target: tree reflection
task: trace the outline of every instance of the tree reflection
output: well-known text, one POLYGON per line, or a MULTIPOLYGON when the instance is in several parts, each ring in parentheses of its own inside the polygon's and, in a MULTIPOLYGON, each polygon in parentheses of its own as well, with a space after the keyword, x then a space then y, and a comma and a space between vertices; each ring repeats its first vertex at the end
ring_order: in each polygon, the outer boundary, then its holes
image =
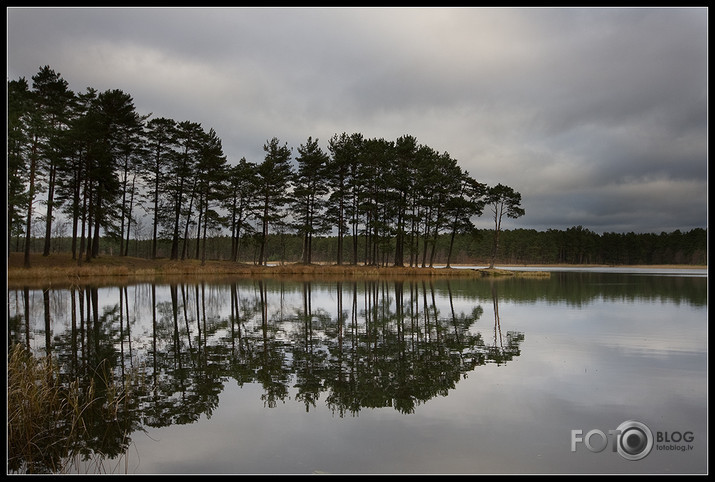
POLYGON ((506 336, 506 345, 502 334, 499 310, 498 282, 492 282, 491 287, 494 318, 494 341, 489 350, 491 359, 498 364, 504 364, 520 354, 520 344, 524 339, 524 333, 509 331, 506 336))
MULTIPOLYGON (((24 448, 9 443, 14 450, 8 450, 8 463, 10 470, 37 473, 61 471, 65 465, 77 458, 85 460, 93 456, 97 459, 113 458, 125 452, 130 443, 129 434, 141 428, 137 412, 138 400, 127 396, 125 388, 135 380, 124 368, 122 359, 113 341, 125 335, 121 332, 117 335, 119 306, 103 307, 100 311, 96 287, 88 287, 81 289, 72 289, 67 293, 71 300, 72 312, 69 330, 56 334, 53 341, 51 298, 53 291, 46 289, 42 293, 44 344, 44 353, 38 353, 37 361, 52 360, 46 367, 57 367, 56 371, 50 368, 32 383, 45 384, 43 393, 53 397, 63 397, 62 401, 53 406, 54 420, 48 420, 48 414, 39 415, 43 420, 24 420, 25 428, 35 424, 42 435, 24 448), (116 377, 123 373, 125 377, 116 377)), ((45 398, 22 401, 26 407, 33 404, 40 406, 49 400, 45 398)), ((26 317, 30 310, 27 303, 29 293, 24 289, 25 301, 24 313, 26 317)), ((33 333, 27 332, 24 346, 29 348, 33 333)), ((8 404, 9 421, 16 408, 8 404)), ((23 340, 19 336, 11 340, 11 346, 23 340)), ((26 318, 25 324, 29 328, 30 320, 26 318)))
MULTIPOLYGON (((484 311, 475 298, 468 298, 470 309, 458 312, 449 281, 438 290, 432 281, 346 281, 329 284, 275 282, 268 279, 222 285, 172 283, 167 286, 147 285, 134 287, 135 298, 131 302, 127 286, 117 287, 118 304, 100 307, 97 287, 68 289, 70 313, 67 329, 51 330, 54 318, 64 316, 52 311, 47 290, 43 293, 45 350, 58 358, 67 384, 75 380, 88 390, 91 384, 103 398, 110 399, 112 387, 127 387, 127 395, 110 416, 101 411, 87 413, 88 435, 81 442, 83 453, 113 457, 122 454, 131 442, 129 434, 143 428, 192 423, 202 416, 211 417, 226 383, 261 385, 264 405, 271 408, 292 398, 310 411, 323 404, 337 416, 356 415, 363 409, 389 407, 407 415, 434 397, 447 395, 467 373, 486 363, 502 364, 518 356, 523 334, 510 332, 502 339, 496 285, 491 289, 495 315, 494 344, 487 344, 476 326, 484 311), (158 290, 169 294, 160 299, 158 290)), ((29 295, 26 289, 8 332, 15 342, 29 344, 29 295)))

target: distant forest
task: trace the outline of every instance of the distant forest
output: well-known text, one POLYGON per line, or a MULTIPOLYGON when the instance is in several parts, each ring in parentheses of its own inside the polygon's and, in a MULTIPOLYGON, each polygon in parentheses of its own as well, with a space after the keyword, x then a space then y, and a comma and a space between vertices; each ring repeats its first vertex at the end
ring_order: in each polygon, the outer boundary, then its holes
MULTIPOLYGON (((617 265, 666 264, 707 265, 707 231, 699 228, 686 232, 678 231, 658 234, 612 233, 597 234, 579 226, 563 230, 538 231, 529 229, 504 230, 501 234, 502 244, 496 260, 497 264, 594 264, 617 265)), ((478 229, 470 233, 456 235, 451 264, 486 265, 491 261, 494 231, 478 229)), ((298 234, 269 234, 266 245, 267 262, 278 263, 302 262, 303 240, 298 234)), ((336 263, 337 241, 335 236, 314 239, 313 263, 336 263)), ((231 239, 225 235, 207 239, 207 255, 209 259, 231 260, 231 239)), ((255 234, 242 237, 238 263, 257 263, 260 242, 255 234)), ((146 239, 132 239, 127 247, 129 256, 151 258, 152 242, 146 239)), ((434 265, 446 264, 451 235, 439 235, 436 245, 434 265)), ((71 237, 57 237, 52 240, 51 253, 68 253, 71 245, 71 237)), ((118 255, 120 251, 119 239, 109 237, 103 244, 101 255, 118 255)), ((165 238, 158 243, 158 258, 168 258, 171 250, 171 241, 165 238)), ((41 252, 44 242, 43 238, 32 238, 32 252, 41 252)), ((16 237, 12 251, 22 251, 24 240, 16 237)), ((388 265, 393 262, 387 254, 379 261, 379 265, 388 265)), ((364 252, 364 239, 360 236, 358 246, 360 252, 364 252)), ((190 251, 195 250, 196 240, 189 240, 190 251)), ((343 264, 351 263, 350 257, 345 253, 343 264)), ((421 265, 421 258, 412 258, 416 265, 421 265)), ((365 261, 361 254, 359 262, 365 261)))
POLYGON ((396 139, 365 138, 359 133, 333 135, 326 153, 312 137, 297 148, 297 153, 274 137, 265 143, 263 161, 228 163, 217 133, 194 122, 138 115, 130 95, 120 90, 72 92, 61 75, 45 65, 32 79, 32 86, 23 78, 8 82, 8 251, 23 251, 27 267, 31 252, 70 252, 79 265, 101 255, 180 259, 220 259, 254 263, 281 262, 431 266, 435 264, 506 263, 707 264, 707 235, 705 230, 656 234, 596 234, 580 226, 563 231, 501 230, 502 217, 517 218, 525 214, 520 193, 502 184, 489 186, 476 180, 449 155, 419 143, 409 134, 396 139), (494 230, 476 229, 473 220, 483 214, 493 218, 494 230))

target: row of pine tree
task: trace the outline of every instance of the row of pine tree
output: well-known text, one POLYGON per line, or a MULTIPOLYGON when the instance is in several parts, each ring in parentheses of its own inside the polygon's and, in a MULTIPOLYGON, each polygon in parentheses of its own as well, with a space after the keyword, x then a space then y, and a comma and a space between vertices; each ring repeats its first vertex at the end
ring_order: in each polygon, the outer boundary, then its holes
POLYGON ((332 235, 336 243, 335 262, 376 264, 388 257, 395 266, 434 263, 437 241, 445 233, 451 237, 447 258, 449 265, 455 236, 475 230, 473 222, 489 206, 494 219, 493 256, 497 253, 502 216, 518 217, 524 214, 519 193, 501 184, 489 186, 474 179, 446 152, 440 153, 407 134, 395 140, 363 137, 360 133, 333 135, 325 151, 311 136, 295 150, 274 136, 264 144, 265 158, 259 162, 226 159, 218 133, 195 122, 143 115, 137 113, 131 95, 120 90, 73 92, 61 75, 46 65, 32 78, 32 85, 24 78, 8 82, 8 247, 12 238, 24 237, 25 266, 29 266, 33 223, 44 223, 43 255, 50 255, 54 223, 63 218, 71 223, 70 250, 79 265, 99 255, 101 239, 119 241, 119 255, 128 255, 132 234, 143 219, 149 219, 152 247, 148 256, 157 258, 160 241, 170 240, 170 259, 206 258, 207 237, 227 233, 231 240, 230 259, 238 260, 242 237, 251 236, 258 240, 257 264, 267 262, 266 242, 270 233, 292 233, 302 239, 301 262, 312 263, 314 237, 332 235))

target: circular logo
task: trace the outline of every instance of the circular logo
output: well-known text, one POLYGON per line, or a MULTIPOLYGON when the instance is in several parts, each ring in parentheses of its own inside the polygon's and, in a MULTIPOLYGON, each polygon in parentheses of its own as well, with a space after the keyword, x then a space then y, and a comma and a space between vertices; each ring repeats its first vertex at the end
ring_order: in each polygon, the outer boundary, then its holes
POLYGON ((653 446, 653 437, 651 431, 645 424, 635 421, 626 421, 619 425, 617 439, 617 450, 620 455, 628 460, 640 460, 649 454, 653 446))

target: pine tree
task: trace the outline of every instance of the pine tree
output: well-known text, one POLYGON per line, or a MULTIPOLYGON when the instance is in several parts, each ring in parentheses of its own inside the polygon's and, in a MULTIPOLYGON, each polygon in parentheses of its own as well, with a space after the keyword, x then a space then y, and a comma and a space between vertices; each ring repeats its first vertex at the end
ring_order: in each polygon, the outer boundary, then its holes
POLYGON ((281 214, 284 207, 289 200, 288 193, 292 182, 293 174, 290 163, 291 151, 286 145, 280 146, 278 139, 274 137, 264 145, 265 157, 263 162, 258 166, 257 175, 257 196, 260 203, 260 210, 256 215, 262 226, 260 241, 260 249, 258 264, 263 266, 266 262, 266 243, 270 225, 281 220, 281 214))
POLYGON ((163 118, 156 118, 148 121, 146 134, 148 152, 142 170, 144 179, 150 190, 148 194, 151 205, 152 219, 152 239, 151 258, 157 258, 158 232, 161 214, 160 202, 162 195, 164 182, 168 174, 169 165, 177 156, 175 149, 177 145, 177 124, 173 119, 163 118))
POLYGON ((504 214, 510 218, 517 218, 525 214, 525 210, 520 206, 521 202, 521 193, 514 191, 511 187, 499 184, 488 188, 485 201, 491 208, 495 225, 494 240, 490 268, 493 268, 495 263, 499 246, 499 238, 501 230, 501 225, 504 214))
POLYGON ((324 198, 328 192, 326 177, 326 169, 329 159, 328 155, 318 146, 318 139, 308 138, 306 143, 297 148, 299 155, 296 159, 297 165, 297 171, 295 177, 293 210, 295 221, 294 226, 303 239, 302 262, 306 264, 312 263, 312 241, 314 235, 325 231, 327 225, 322 218, 325 202, 324 198))

